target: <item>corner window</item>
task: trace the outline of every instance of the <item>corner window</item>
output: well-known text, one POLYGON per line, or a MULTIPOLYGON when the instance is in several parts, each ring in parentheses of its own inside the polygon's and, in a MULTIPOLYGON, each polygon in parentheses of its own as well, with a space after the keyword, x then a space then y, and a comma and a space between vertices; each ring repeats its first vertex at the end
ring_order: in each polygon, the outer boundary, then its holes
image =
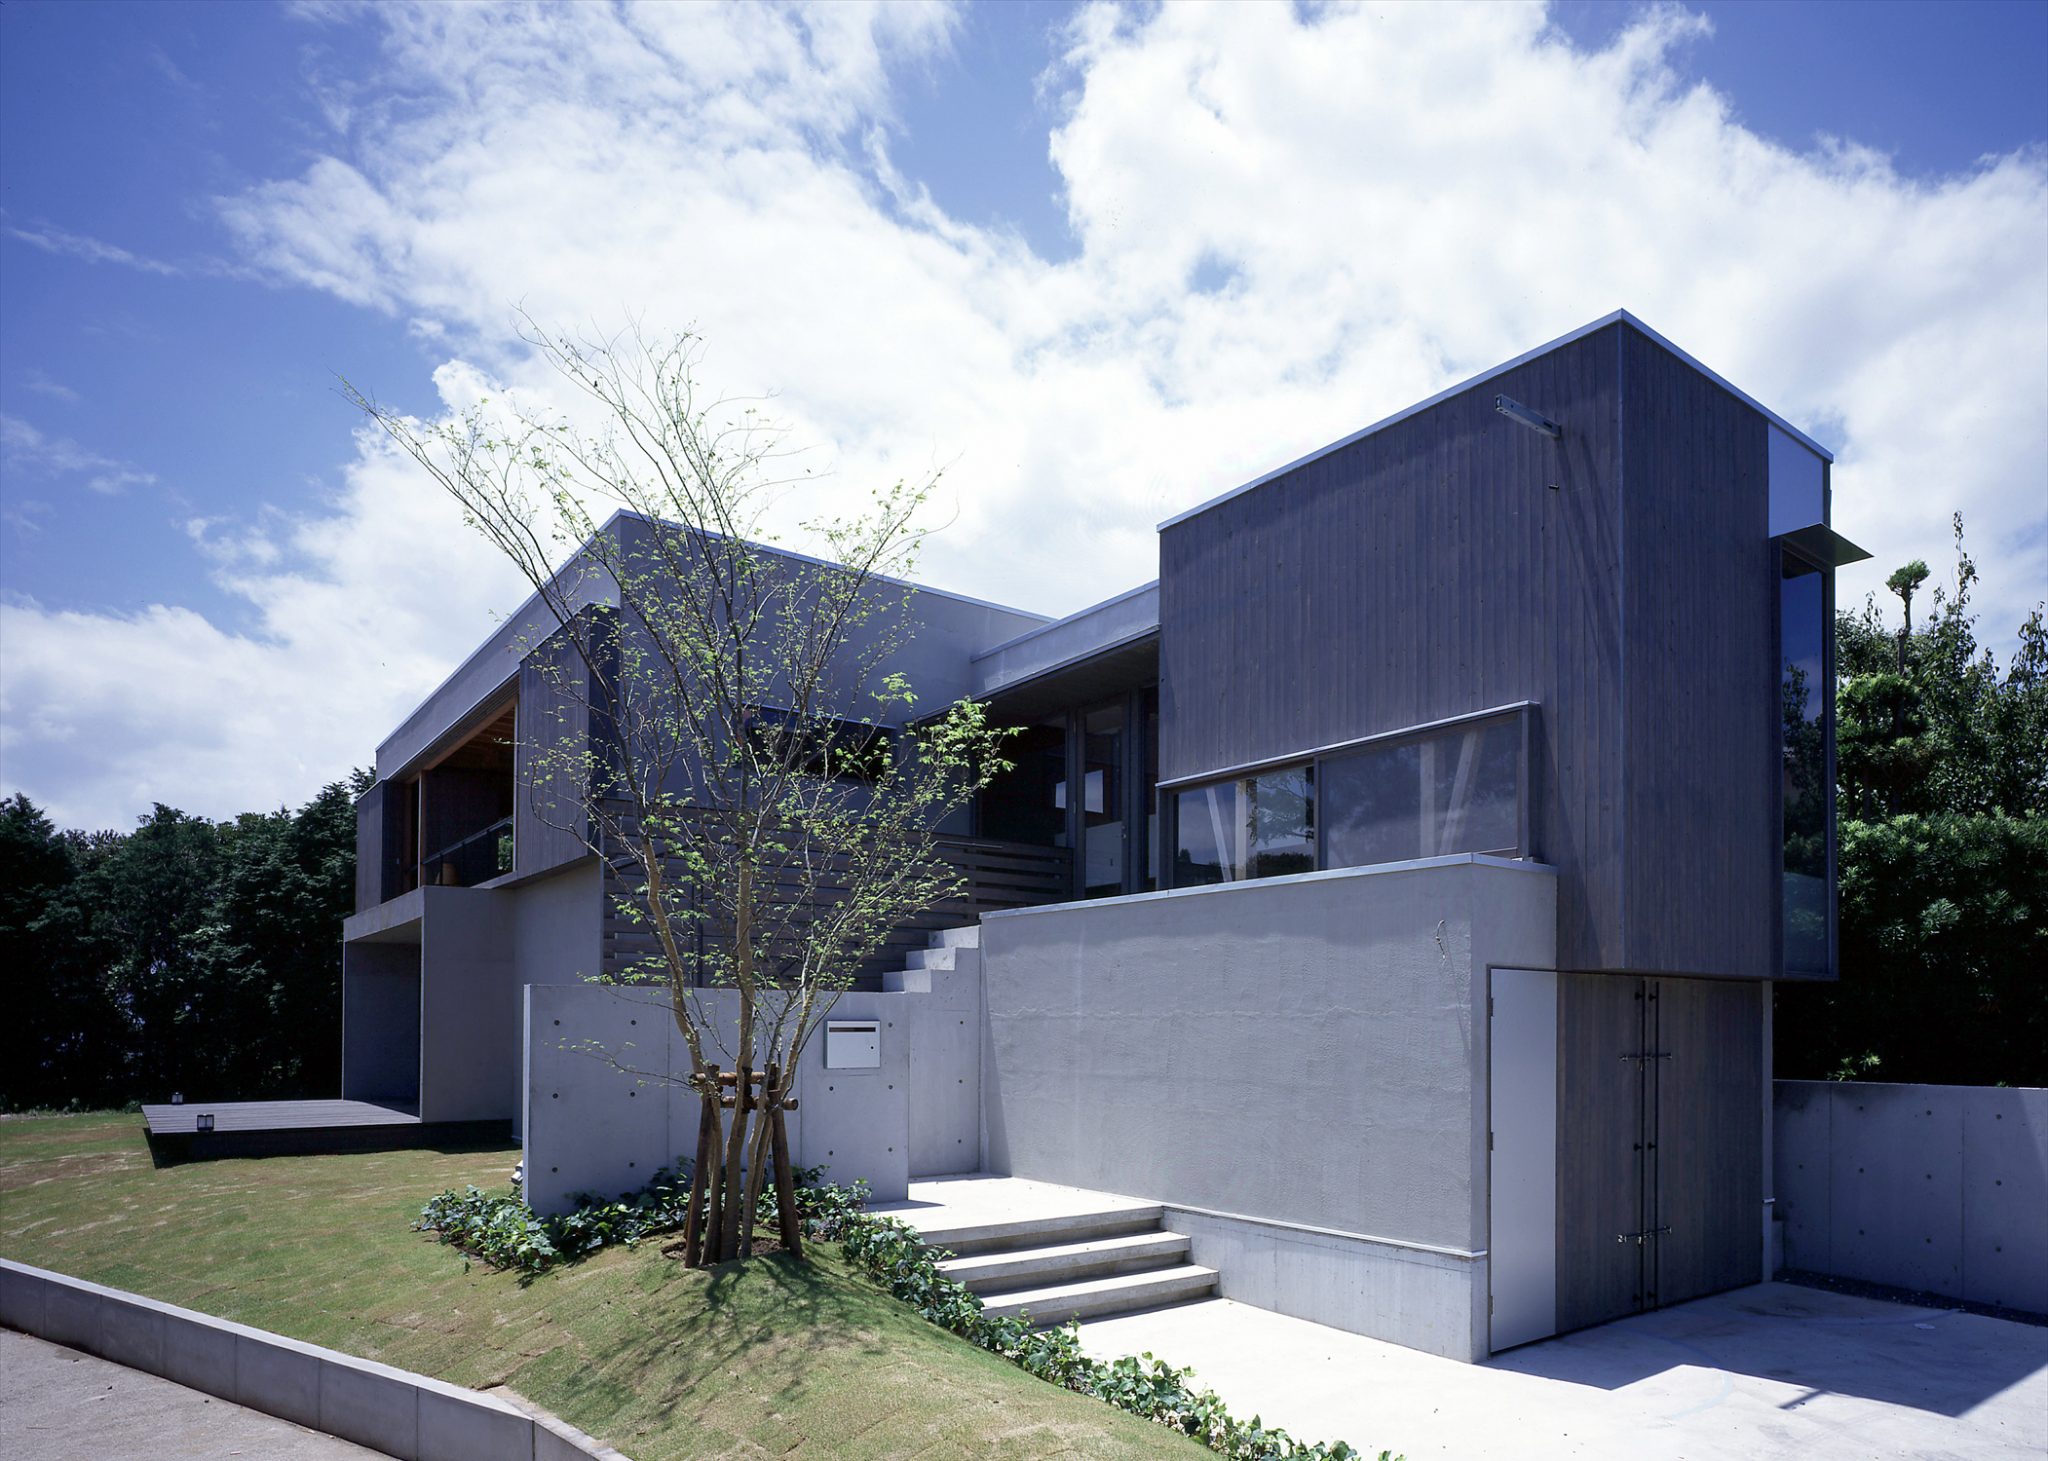
POLYGON ((1782 556, 1780 602, 1781 748, 1783 865, 1783 965, 1787 972, 1826 973, 1829 966, 1830 931, 1828 874, 1831 827, 1826 750, 1826 716, 1832 692, 1826 656, 1827 614, 1825 577, 1820 570, 1789 554, 1782 556))

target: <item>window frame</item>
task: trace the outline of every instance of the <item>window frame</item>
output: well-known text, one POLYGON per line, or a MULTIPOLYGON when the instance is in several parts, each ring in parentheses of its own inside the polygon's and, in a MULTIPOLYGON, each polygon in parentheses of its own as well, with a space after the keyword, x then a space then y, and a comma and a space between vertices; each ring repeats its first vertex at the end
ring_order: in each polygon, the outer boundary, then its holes
MULTIPOLYGON (((1470 855, 1501 856, 1519 860, 1537 857, 1534 821, 1534 741, 1537 701, 1521 701, 1248 763, 1158 783, 1154 791, 1160 802, 1160 888, 1183 887, 1171 876, 1178 869, 1180 796, 1184 792, 1198 791, 1274 771, 1307 769, 1319 802, 1326 784, 1324 762, 1364 750, 1389 750, 1438 738, 1482 723, 1514 719, 1518 724, 1516 828, 1518 844, 1514 850, 1470 855)), ((1354 866, 1387 866, 1391 863, 1330 866, 1323 808, 1317 807, 1314 841, 1316 873, 1354 866)), ((1184 886, 1230 886, 1225 883, 1184 886)), ((1262 879, 1246 878, 1234 882, 1254 882, 1262 879)))

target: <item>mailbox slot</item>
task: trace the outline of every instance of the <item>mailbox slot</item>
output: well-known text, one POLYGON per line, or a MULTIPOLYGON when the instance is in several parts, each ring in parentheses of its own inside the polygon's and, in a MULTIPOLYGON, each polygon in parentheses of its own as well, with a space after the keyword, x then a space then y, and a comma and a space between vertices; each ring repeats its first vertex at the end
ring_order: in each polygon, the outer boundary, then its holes
POLYGON ((874 1069, 880 1066, 880 1022, 875 1020, 834 1020, 826 1022, 825 1063, 826 1069, 874 1069))

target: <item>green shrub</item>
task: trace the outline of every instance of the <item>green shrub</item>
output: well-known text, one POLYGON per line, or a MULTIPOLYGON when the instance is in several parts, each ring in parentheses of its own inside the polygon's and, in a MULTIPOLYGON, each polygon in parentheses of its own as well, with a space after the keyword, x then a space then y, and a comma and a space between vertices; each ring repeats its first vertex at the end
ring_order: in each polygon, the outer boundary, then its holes
MULTIPOLYGON (((1074 1320, 1056 1329, 1036 1330, 1027 1316, 990 1316, 981 1299, 936 1266, 948 1254, 925 1246, 917 1232, 894 1218, 867 1213, 868 1184, 825 1184, 822 1167, 798 1169, 797 1206, 806 1239, 839 1242, 844 1256, 929 1321, 1055 1385, 1095 1398, 1194 1438, 1230 1461, 1364 1461, 1362 1454, 1344 1442, 1305 1443, 1259 1420, 1238 1420, 1211 1390, 1193 1388, 1190 1369, 1178 1369, 1149 1354, 1103 1362, 1084 1353, 1074 1320)), ((628 1245, 683 1227, 691 1188, 687 1162, 662 1171, 641 1191, 607 1201, 579 1194, 580 1206, 565 1216, 538 1218, 517 1191, 493 1196, 476 1187, 442 1193, 426 1202, 416 1227, 494 1267, 519 1271, 527 1278, 615 1243, 628 1245)), ((763 1194, 755 1218, 758 1226, 775 1227, 778 1212, 772 1190, 763 1194)))

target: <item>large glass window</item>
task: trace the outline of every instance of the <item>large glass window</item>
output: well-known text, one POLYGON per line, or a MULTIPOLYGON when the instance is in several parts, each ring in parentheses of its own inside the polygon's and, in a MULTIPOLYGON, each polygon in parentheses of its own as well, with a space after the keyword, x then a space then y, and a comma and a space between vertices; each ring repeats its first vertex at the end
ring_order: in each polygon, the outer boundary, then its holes
POLYGON ((1173 886, 1188 886, 1316 870, 1361 867, 1462 853, 1534 856, 1529 827, 1528 744, 1533 707, 1516 707, 1428 729, 1393 733, 1281 766, 1174 792, 1173 886))
POLYGON ((1826 973, 1829 963, 1829 909, 1828 870, 1830 824, 1827 779, 1825 715, 1830 694, 1826 658, 1827 613, 1824 575, 1817 569, 1787 554, 1782 561, 1780 620, 1783 859, 1783 951, 1787 972, 1826 973))
POLYGON ((1519 852, 1522 727, 1518 717, 1455 728, 1424 739, 1367 747, 1322 758, 1320 786, 1327 867, 1353 867, 1465 852, 1519 852))
POLYGON ((1142 891, 1157 888, 1160 869, 1159 818, 1155 790, 1158 774, 1159 734, 1159 702, 1157 689, 1149 689, 1141 696, 1141 711, 1144 723, 1140 765, 1139 806, 1145 834, 1139 843, 1144 860, 1137 885, 1142 891))
POLYGON ((1178 887, 1312 871, 1316 866, 1315 833, 1316 814, 1314 773, 1309 765, 1264 770, 1254 775, 1178 793, 1177 807, 1178 841, 1174 882, 1178 887))
POLYGON ((1083 891, 1087 897, 1113 896, 1123 892, 1125 827, 1127 791, 1124 773, 1126 727, 1123 701, 1088 712, 1082 723, 1083 785, 1082 819, 1083 891))
POLYGON ((1049 847, 1066 846, 1065 785, 1066 727, 1064 719, 1024 727, 1004 743, 1002 754, 1013 766, 994 778, 981 794, 980 834, 985 837, 1049 847))

